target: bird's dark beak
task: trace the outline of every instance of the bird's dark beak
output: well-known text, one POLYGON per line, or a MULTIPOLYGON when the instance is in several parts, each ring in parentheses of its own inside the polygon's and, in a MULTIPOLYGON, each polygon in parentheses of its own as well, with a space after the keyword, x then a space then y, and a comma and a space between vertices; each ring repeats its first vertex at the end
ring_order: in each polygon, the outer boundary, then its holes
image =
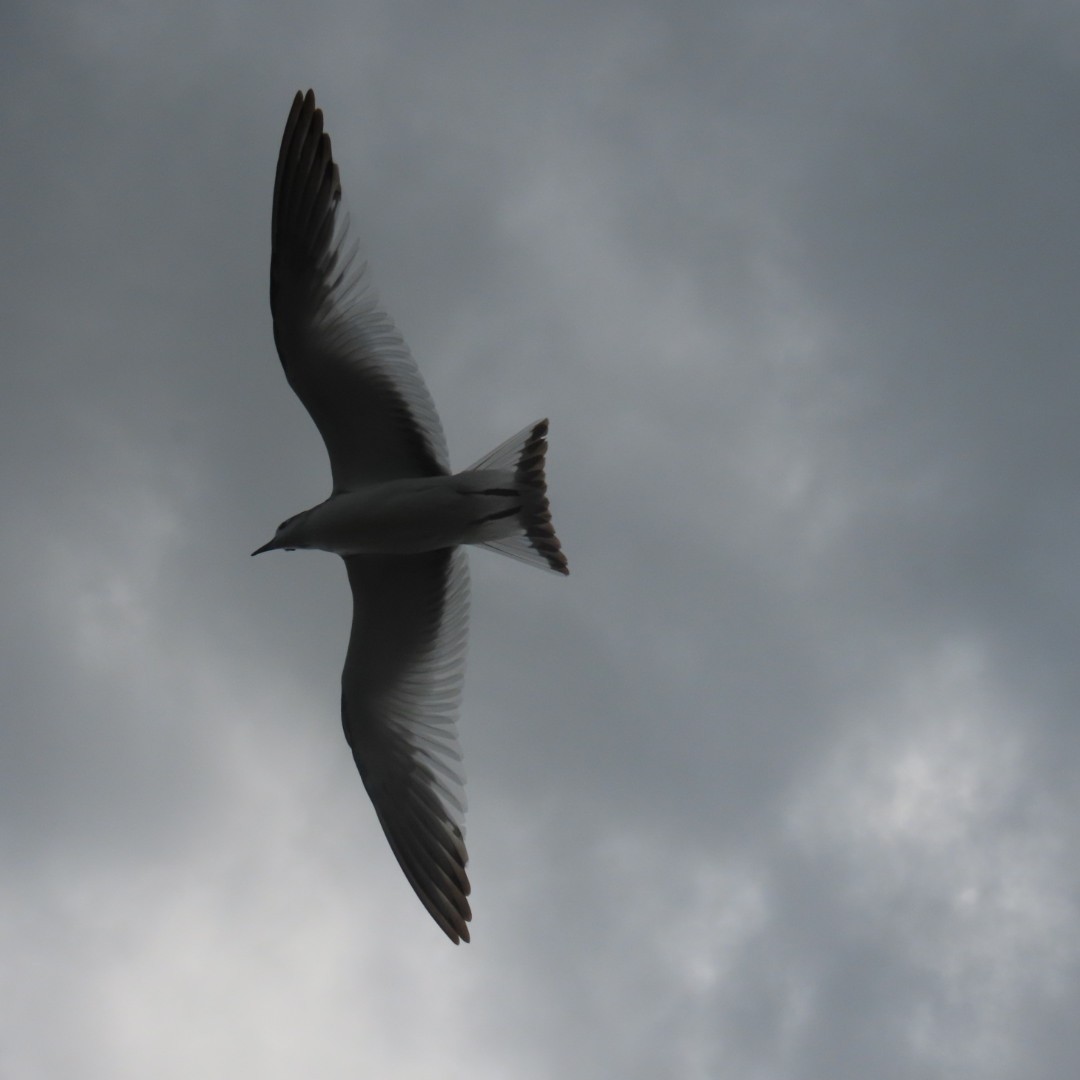
POLYGON ((251 553, 253 556, 267 551, 276 549, 279 545, 277 543, 275 538, 257 549, 251 553))

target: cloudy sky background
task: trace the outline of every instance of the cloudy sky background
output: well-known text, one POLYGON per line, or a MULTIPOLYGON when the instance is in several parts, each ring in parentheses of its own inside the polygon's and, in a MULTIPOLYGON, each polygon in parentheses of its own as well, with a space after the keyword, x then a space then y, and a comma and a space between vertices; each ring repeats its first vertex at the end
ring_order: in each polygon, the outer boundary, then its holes
POLYGON ((436 3, 15 3, 1 17, 4 393, 0 405, 0 627, 0 1073, 35 1078, 617 1077, 1058 1080, 1080 1062, 1078 617, 1080 336, 1080 7, 1063 2, 436 3), (414 899, 382 837, 339 730, 339 684, 351 603, 339 561, 319 554, 249 556, 283 518, 323 498, 330 476, 316 429, 287 387, 273 349, 268 304, 269 218, 275 156, 293 92, 311 85, 325 111, 347 197, 381 293, 423 369, 461 468, 531 420, 550 415, 552 508, 573 572, 566 582, 478 551, 462 738, 467 756, 474 943, 454 949, 414 899))

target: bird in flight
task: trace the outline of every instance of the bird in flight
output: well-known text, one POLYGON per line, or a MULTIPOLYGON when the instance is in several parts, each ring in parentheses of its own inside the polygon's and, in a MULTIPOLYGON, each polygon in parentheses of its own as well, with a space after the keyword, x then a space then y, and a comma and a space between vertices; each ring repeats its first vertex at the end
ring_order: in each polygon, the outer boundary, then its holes
POLYGON ((480 545, 565 575, 569 569, 551 522, 544 471, 548 420, 533 423, 462 472, 452 473, 440 420, 419 371, 392 320, 377 306, 342 203, 339 174, 312 90, 295 96, 281 143, 273 195, 270 299, 275 342, 287 380, 320 430, 329 456, 333 488, 327 500, 282 522, 273 539, 255 552, 312 548, 342 556, 353 595, 353 618, 342 678, 342 722, 346 738, 385 835, 410 884, 433 919, 454 943, 469 941, 470 893, 464 832, 464 783, 456 727, 465 663, 469 584, 464 544, 480 545))

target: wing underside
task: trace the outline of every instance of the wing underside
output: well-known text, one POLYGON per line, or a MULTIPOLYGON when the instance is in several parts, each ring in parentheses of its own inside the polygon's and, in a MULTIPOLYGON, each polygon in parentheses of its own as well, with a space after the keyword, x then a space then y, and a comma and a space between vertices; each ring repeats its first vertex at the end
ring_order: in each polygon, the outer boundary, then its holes
POLYGON ((336 491, 349 490, 371 481, 449 473, 449 462, 441 425, 424 382, 395 324, 378 306, 350 230, 329 137, 323 129, 323 116, 310 89, 306 95, 297 94, 284 132, 276 173, 272 217, 271 304, 276 344, 288 381, 315 421, 327 447, 336 491))
POLYGON ((465 552, 459 549, 404 556, 354 556, 345 559, 354 597, 353 624, 343 678, 342 711, 345 734, 388 841, 409 882, 435 921, 454 942, 470 940, 467 923, 471 917, 464 836, 464 782, 456 726, 464 673, 468 610, 468 576, 465 552))

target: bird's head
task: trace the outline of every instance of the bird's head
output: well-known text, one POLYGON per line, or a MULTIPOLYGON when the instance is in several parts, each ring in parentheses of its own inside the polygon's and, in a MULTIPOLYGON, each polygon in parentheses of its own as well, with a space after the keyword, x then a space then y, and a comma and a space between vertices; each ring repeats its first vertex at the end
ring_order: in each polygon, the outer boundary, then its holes
POLYGON ((306 540, 303 534, 303 526, 310 511, 304 511, 287 519, 279 525, 272 540, 252 552, 252 556, 268 551, 280 549, 289 550, 307 546, 306 540))

